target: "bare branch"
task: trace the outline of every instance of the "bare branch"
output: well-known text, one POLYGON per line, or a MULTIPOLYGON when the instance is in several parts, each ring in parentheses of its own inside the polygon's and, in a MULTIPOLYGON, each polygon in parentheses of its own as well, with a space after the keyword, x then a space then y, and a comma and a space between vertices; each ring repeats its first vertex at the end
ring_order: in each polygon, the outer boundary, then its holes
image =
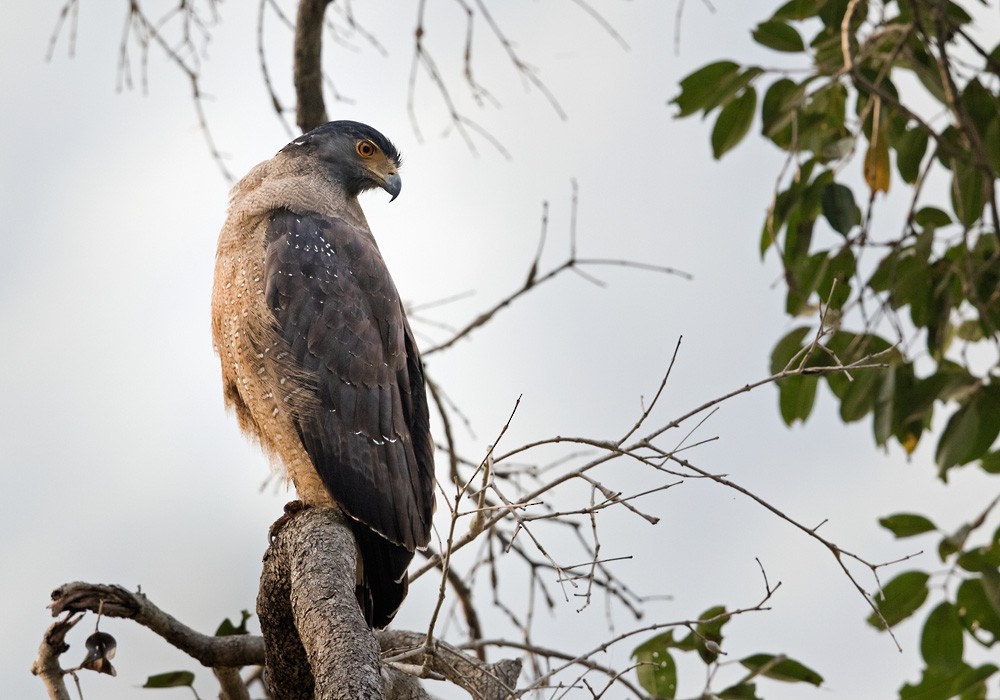
POLYGON ((147 70, 151 45, 158 46, 170 62, 188 79, 192 100, 200 127, 211 155, 226 180, 233 183, 234 177, 225 164, 225 156, 219 149, 212 134, 204 108, 206 96, 202 89, 200 80, 199 47, 195 45, 192 30, 195 26, 207 41, 208 23, 217 21, 215 0, 210 0, 208 4, 212 15, 207 21, 197 11, 196 3, 180 0, 175 7, 158 20, 154 21, 144 13, 136 0, 132 0, 129 5, 119 50, 118 89, 133 87, 131 56, 129 52, 130 41, 136 41, 140 55, 142 89, 147 91, 147 70), (164 33, 168 20, 179 27, 181 38, 175 47, 164 33))
MULTIPOLYGON (((265 9, 268 6, 274 7, 274 0, 259 0, 256 37, 258 60, 263 82, 268 93, 272 107, 285 130, 288 137, 292 138, 294 133, 285 114, 285 109, 274 87, 268 66, 264 39, 265 9)), ((278 9, 279 16, 283 16, 278 9)))
POLYGON ((420 665, 428 674, 435 673, 468 691, 472 697, 478 700, 506 700, 514 694, 521 667, 520 660, 503 660, 493 664, 486 664, 450 645, 437 641, 429 648, 424 646, 425 638, 420 633, 393 630, 380 630, 376 634, 386 662, 392 664, 403 662, 420 665))
POLYGON ((691 279, 691 275, 674 268, 629 260, 615 259, 578 258, 576 251, 576 218, 577 188, 574 180, 573 191, 570 239, 570 254, 563 262, 544 273, 539 274, 538 269, 546 235, 548 219, 548 203, 543 203, 542 224, 539 246, 524 283, 516 290, 480 314, 446 340, 422 351, 422 355, 427 357, 450 347, 490 321, 496 314, 533 289, 557 277, 562 273, 569 270, 579 273, 582 266, 617 266, 679 276, 686 279, 691 279))
POLYGON ((68 53, 71 58, 75 56, 75 46, 78 26, 79 4, 79 0, 66 0, 59 13, 55 27, 50 38, 48 47, 46 53, 46 61, 52 60, 58 39, 68 18, 70 22, 68 45, 68 53))
POLYGON ((239 669, 230 667, 215 667, 212 671, 219 682, 223 700, 251 700, 247 686, 240 675, 239 669))
POLYGON ((494 35, 500 43, 512 63, 517 70, 526 80, 543 94, 560 119, 565 120, 567 115, 547 85, 538 77, 537 70, 523 61, 514 49, 512 43, 493 18, 482 0, 475 0, 481 14, 494 35))
POLYGON ((63 584, 52 592, 52 602, 49 606, 54 616, 66 613, 101 612, 106 617, 131 619, 155 633, 171 644, 206 666, 226 666, 235 667, 263 663, 263 644, 259 637, 237 635, 221 637, 202 634, 185 625, 156 606, 141 592, 133 593, 120 586, 79 582, 63 584))
POLYGON ((71 614, 65 618, 54 623, 46 630, 39 648, 38 655, 32 665, 31 672, 42 680, 46 687, 50 700, 70 700, 70 695, 65 683, 65 673, 59 663, 59 656, 68 649, 69 645, 65 641, 65 636, 82 618, 82 614, 75 616, 71 614))
POLYGON ((610 22, 591 5, 583 0, 572 0, 574 3, 599 24, 599 26, 607 32, 620 46, 623 50, 628 51, 630 47, 623 37, 618 33, 610 22))

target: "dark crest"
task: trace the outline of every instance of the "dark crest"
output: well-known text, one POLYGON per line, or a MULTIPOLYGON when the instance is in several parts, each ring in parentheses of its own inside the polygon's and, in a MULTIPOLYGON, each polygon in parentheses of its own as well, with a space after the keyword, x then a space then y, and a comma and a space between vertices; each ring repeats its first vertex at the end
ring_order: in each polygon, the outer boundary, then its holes
POLYGON ((326 123, 298 137, 280 150, 285 151, 297 147, 306 146, 330 137, 345 136, 353 140, 358 139, 368 139, 378 146, 389 159, 399 165, 402 157, 390 140, 377 130, 363 123, 347 120, 339 120, 326 123))

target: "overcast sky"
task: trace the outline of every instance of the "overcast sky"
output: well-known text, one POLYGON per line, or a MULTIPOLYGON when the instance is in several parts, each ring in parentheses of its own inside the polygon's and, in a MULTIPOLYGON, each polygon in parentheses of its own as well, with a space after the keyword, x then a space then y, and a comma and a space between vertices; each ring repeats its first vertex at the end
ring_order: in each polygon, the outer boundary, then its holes
MULTIPOLYGON (((571 179, 579 181, 578 244, 581 256, 636 259, 689 271, 694 280, 623 269, 597 269, 603 289, 571 273, 522 299, 468 341, 428 359, 428 370, 469 417, 475 433, 460 436, 470 456, 482 454, 522 395, 506 445, 559 434, 613 437, 630 425, 653 392, 680 335, 684 340, 657 419, 661 422, 767 374, 770 349, 789 328, 777 267, 757 254, 759 230, 782 154, 753 138, 718 164, 710 158, 710 123, 673 120, 669 101, 681 77, 712 59, 778 60, 751 45, 750 30, 765 12, 743 2, 686 3, 679 56, 673 52, 676 2, 595 3, 628 45, 627 51, 574 3, 506 3, 492 10, 569 115, 561 121, 542 94, 517 75, 485 24, 476 25, 476 75, 499 103, 478 108, 460 85, 464 16, 456 3, 431 3, 425 40, 448 76, 458 102, 503 144, 509 159, 478 137, 475 156, 447 123, 438 92, 424 77, 416 85, 420 141, 405 108, 415 18, 392 1, 356 0, 354 12, 388 50, 384 57, 356 37, 325 54, 334 86, 353 101, 328 104, 331 116, 368 122, 390 137, 404 154, 403 193, 391 206, 380 191, 362 201, 401 294, 414 305, 473 290, 476 294, 423 315, 458 326, 521 283, 536 249, 543 201, 551 202, 545 265, 561 263, 568 249, 571 179)), ((139 587, 168 612, 205 632, 254 604, 267 527, 291 496, 282 489, 262 488, 269 465, 225 412, 209 326, 209 297, 217 234, 224 218, 228 186, 207 152, 184 78, 153 50, 147 90, 116 91, 116 68, 126 3, 82 2, 74 59, 63 35, 49 63, 44 55, 61 3, 7 3, 0 29, 2 94, 0 209, 5 217, 0 295, 2 384, 0 561, 4 562, 0 682, 5 698, 43 698, 44 690, 28 670, 46 625, 49 590, 74 579, 139 587)), ((919 678, 918 626, 911 621, 897 628, 903 652, 863 622, 869 610, 826 550, 745 498, 711 483, 691 481, 639 502, 660 524, 609 514, 601 538, 603 557, 635 555, 615 569, 639 594, 665 596, 642 623, 694 617, 711 605, 752 606, 763 592, 756 556, 781 588, 767 612, 731 621, 725 648, 733 660, 757 651, 790 653, 826 677, 823 691, 761 682, 767 698, 889 698, 902 682, 919 678)), ((935 568, 934 540, 894 542, 875 520, 897 511, 926 512, 947 528, 959 525, 988 501, 976 469, 956 470, 948 488, 936 482, 929 443, 908 464, 898 449, 876 451, 867 422, 844 427, 825 393, 808 425, 789 430, 780 422, 773 386, 727 401, 694 438, 720 438, 687 454, 698 466, 727 475, 809 525, 826 520, 824 535, 875 562, 927 549, 914 565, 935 568)), ((240 175, 290 140, 271 110, 257 67, 254 9, 227 2, 208 46, 203 76, 208 119, 230 170, 240 175)), ((101 628, 119 638, 118 678, 83 676, 85 698, 190 697, 186 690, 137 691, 149 674, 184 668, 198 671, 203 698, 213 694, 210 673, 130 622, 108 621, 101 628)), ((603 601, 578 614, 575 600, 540 618, 537 642, 578 654, 609 637, 603 601)), ((265 35, 277 87, 290 105, 288 32, 272 16, 265 35)), ((423 629, 436 583, 426 578, 415 586, 395 625, 423 629)), ((667 482, 663 477, 618 462, 599 477, 626 492, 667 482)), ((682 666, 680 697, 696 695, 704 682, 697 666, 682 666)), ((488 636, 513 635, 481 591, 488 636)), ((640 638, 615 646, 599 660, 622 667, 640 638)), ((93 621, 85 620, 64 663, 77 662, 93 621)), ((447 335, 432 324, 414 323, 425 346, 447 335)), ((616 634, 638 623, 615 611, 616 634)))

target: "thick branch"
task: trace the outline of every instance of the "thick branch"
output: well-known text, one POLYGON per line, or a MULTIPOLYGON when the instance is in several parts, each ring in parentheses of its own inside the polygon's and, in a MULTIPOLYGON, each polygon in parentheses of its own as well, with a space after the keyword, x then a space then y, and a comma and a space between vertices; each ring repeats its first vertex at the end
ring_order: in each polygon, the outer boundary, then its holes
POLYGON ((131 592, 120 586, 75 582, 64 584, 52 592, 52 602, 50 606, 54 616, 67 612, 101 612, 103 616, 132 619, 146 627, 206 666, 215 667, 237 667, 262 663, 263 657, 263 644, 260 638, 247 635, 238 635, 219 637, 202 634, 185 625, 150 602, 144 594, 131 592))
POLYGON ((241 676, 239 669, 230 667, 219 667, 212 670, 220 685, 221 692, 220 697, 226 700, 251 700, 248 689, 241 676))
POLYGON ((281 528, 265 555, 257 608, 265 640, 266 684, 274 697, 358 700, 384 698, 378 646, 364 620, 355 595, 356 557, 354 537, 339 511, 333 509, 307 508, 294 516, 281 528))
POLYGON ((492 664, 484 663, 475 657, 447 644, 435 641, 429 650, 425 645, 425 635, 408 631, 383 630, 375 633, 387 662, 403 663, 409 666, 419 664, 425 675, 438 675, 468 691, 472 697, 478 700, 505 700, 514 694, 521 668, 520 660, 505 659, 492 664))
POLYGON ((69 647, 64 638, 85 612, 135 620, 203 664, 214 668, 229 700, 247 697, 236 668, 267 663, 266 679, 272 696, 285 700, 341 698, 387 698, 391 700, 425 700, 429 697, 414 676, 444 678, 467 690, 474 698, 506 698, 516 685, 521 662, 507 659, 490 665, 445 643, 435 641, 427 650, 423 633, 380 630, 375 638, 364 623, 354 594, 355 540, 337 510, 307 509, 285 524, 265 556, 257 609, 266 638, 244 635, 218 637, 201 634, 168 615, 140 593, 133 593, 120 586, 74 582, 59 587, 51 594, 53 615, 68 614, 46 631, 31 671, 42 679, 52 700, 70 700, 59 658, 69 647), (392 656, 387 664, 379 660, 379 647, 383 656, 392 656), (299 630, 307 638, 303 647, 299 630))
POLYGON ((299 127, 304 133, 328 121, 322 89, 323 81, 321 60, 323 17, 330 0, 301 0, 299 4, 295 30, 293 79, 297 100, 296 119, 299 127))
POLYGON ((68 649, 69 645, 65 641, 65 636, 81 618, 77 616, 64 619, 56 622, 48 628, 39 647, 38 655, 31 668, 32 673, 40 678, 46 687, 50 700, 70 700, 70 695, 64 681, 64 672, 59 663, 59 656, 68 649))

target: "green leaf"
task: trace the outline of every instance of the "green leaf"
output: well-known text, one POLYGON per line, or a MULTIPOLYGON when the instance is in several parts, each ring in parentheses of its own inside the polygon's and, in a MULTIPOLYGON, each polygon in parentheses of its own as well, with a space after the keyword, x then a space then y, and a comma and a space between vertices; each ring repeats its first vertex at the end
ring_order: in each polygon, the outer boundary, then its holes
POLYGON ((957 25, 963 25, 971 23, 973 20, 972 16, 959 5, 951 0, 944 3, 947 18, 950 24, 957 25))
POLYGON ((879 520, 881 526, 891 531, 896 538, 905 538, 910 537, 928 532, 935 531, 936 527, 933 522, 924 516, 918 514, 904 513, 900 513, 885 517, 879 520))
POLYGON ((920 127, 913 127, 906 132, 900 140, 896 147, 897 151, 897 168, 903 180, 912 185, 919 175, 920 166, 928 145, 928 134, 920 127))
POLYGON ((1000 571, 993 569, 988 569, 983 571, 981 581, 984 592, 994 610, 1000 614, 1000 571))
POLYGON ((982 458, 981 465, 982 469, 987 473, 992 474, 996 474, 1000 473, 1000 450, 992 451, 982 458))
POLYGON ((950 189, 952 197, 952 204, 960 222, 967 228, 972 227, 982 214, 986 200, 985 196, 983 175, 979 169, 971 164, 957 163, 953 179, 953 184, 950 189))
POLYGON ((1000 565, 1000 543, 987 546, 981 546, 966 550, 957 559, 958 565, 968 572, 983 574, 984 581, 991 571, 996 571, 1000 565))
POLYGON ((798 375, 784 378, 779 384, 779 404, 782 417, 785 423, 790 426, 797 420, 804 423, 808 418, 814 406, 819 377, 811 375, 798 375))
POLYGON ((830 183, 823 188, 821 197, 822 213, 833 229, 845 236, 857 225, 861 223, 861 212, 855 202, 852 191, 847 187, 838 183, 830 183))
POLYGON ((926 45, 919 41, 910 43, 911 51, 902 53, 896 63, 898 67, 911 70, 929 93, 942 104, 946 103, 947 99, 941 79, 941 74, 937 67, 935 60, 926 50, 926 45))
MULTIPOLYGON (((810 47, 813 51, 814 64, 817 72, 823 75, 830 75, 843 68, 843 55, 841 43, 841 33, 838 24, 836 29, 829 25, 816 34, 810 42, 810 47)), ((826 6, 832 3, 827 3, 826 6)))
POLYGON ((797 661, 779 656, 768 654, 756 654, 740 660, 741 664, 748 669, 766 677, 787 682, 805 682, 818 687, 822 684, 823 679, 819 674, 797 661))
MULTIPOLYGON (((786 266, 796 268, 792 270, 798 281, 811 282, 828 256, 822 251, 810 256, 811 247, 815 223, 820 213, 818 195, 813 209, 808 189, 798 206, 790 212, 786 225, 784 258, 786 266)), ((812 285, 807 291, 796 286, 791 286, 786 304, 788 315, 799 315, 813 289, 812 285)))
POLYGON ((813 308, 810 304, 813 294, 826 275, 830 263, 830 259, 824 250, 805 257, 793 256, 796 246, 791 245, 791 241, 801 242, 804 249, 807 245, 811 236, 810 232, 804 236, 789 236, 789 241, 785 253, 790 274, 788 279, 786 301, 786 312, 790 315, 803 315, 812 316, 813 308))
POLYGON ((668 649, 674 645, 673 634, 672 630, 654 637, 639 646, 632 652, 632 656, 638 664, 636 671, 639 684, 655 698, 675 698, 677 683, 677 671, 675 662, 668 649))
POLYGON ((961 695, 960 700, 979 700, 986 697, 986 689, 985 681, 998 671, 998 667, 992 664, 985 664, 977 668, 971 668, 963 664, 963 668, 954 680, 951 688, 953 695, 961 695))
POLYGON ((941 602, 930 614, 925 621, 921 641, 921 653, 928 667, 948 671, 956 670, 962 663, 963 649, 963 628, 958 614, 954 606, 949 602, 941 602))
POLYGON ((657 651, 672 647, 676 647, 677 643, 674 639, 674 630, 671 629, 654 636, 642 643, 633 650, 631 656, 634 658, 637 654, 644 653, 651 651, 657 651))
POLYGON ((719 700, 764 700, 756 694, 756 686, 754 683, 742 682, 723 690, 718 693, 719 700))
MULTIPOLYGON (((821 7, 819 15, 825 25, 835 31, 839 37, 841 26, 849 3, 848 0, 824 0, 819 3, 821 7)), ((852 16, 849 27, 852 31, 856 31, 866 16, 867 12, 861 12, 859 18, 859 12, 855 11, 852 16)))
POLYGON ((983 327, 981 323, 978 319, 966 319, 959 324, 956 328, 956 336, 960 339, 970 342, 976 342, 985 338, 983 327))
POLYGON ((175 671, 149 676, 142 688, 149 688, 192 687, 195 677, 194 673, 187 671, 175 671))
POLYGON ((953 339, 952 326, 952 312, 961 302, 965 295, 961 288, 959 273, 952 260, 940 259, 931 264, 925 287, 922 321, 927 330, 926 337, 926 345, 931 357, 939 363, 944 359, 945 354, 953 339))
POLYGON ((754 40, 759 44, 772 49, 783 52, 801 52, 805 50, 804 42, 798 32, 792 26, 780 21, 765 21, 758 25, 752 34, 754 40))
POLYGON ((971 578, 962 582, 956 594, 956 605, 962 624, 978 642, 988 647, 1000 640, 1000 613, 990 600, 985 591, 982 580, 978 578, 971 578), (982 632, 987 632, 991 635, 991 639, 984 639, 982 632))
POLYGON ((980 416, 976 402, 971 402, 958 410, 951 416, 939 441, 936 456, 936 461, 941 473, 954 466, 964 464, 975 458, 975 441, 980 425, 980 416))
POLYGON ((761 110, 763 135, 769 138, 778 146, 782 148, 788 148, 791 144, 791 132, 790 125, 802 103, 805 96, 806 85, 799 85, 787 78, 783 78, 772 83, 765 93, 761 110))
POLYGON ((921 435, 929 420, 933 405, 933 386, 920 380, 916 380, 914 374, 914 366, 912 362, 896 362, 892 368, 894 379, 894 390, 889 425, 892 435, 909 454, 915 449, 921 435))
POLYGON ((679 118, 687 116, 701 110, 717 91, 719 86, 727 77, 731 78, 739 72, 740 66, 732 61, 719 61, 705 66, 682 79, 680 83, 681 93, 670 102, 679 106, 679 111, 674 117, 679 118))
POLYGON ((984 137, 984 146, 991 166, 996 174, 1000 171, 1000 116, 999 116, 991 122, 987 128, 984 137))
POLYGON ((757 98, 756 90, 751 86, 746 88, 742 94, 734 98, 722 108, 717 119, 711 135, 711 140, 713 151, 713 156, 717 159, 740 142, 749 130, 755 113, 757 98))
POLYGON ((803 346, 803 341, 811 329, 805 325, 792 330, 783 337, 776 345, 771 354, 771 359, 770 370, 772 374, 776 374, 785 370, 794 357, 799 353, 803 346))
MULTIPOLYGON (((894 626, 911 615, 918 610, 927 598, 929 591, 927 585, 929 574, 921 571, 907 571, 896 576, 884 586, 881 595, 876 594, 872 600, 890 627, 894 626)), ((868 623, 878 629, 885 629, 884 623, 873 612, 867 619, 868 623)))
POLYGON ((942 479, 947 471, 952 467, 965 464, 984 457, 1000 433, 1000 387, 988 385, 976 391, 966 403, 951 416, 942 434, 937 447, 936 459, 942 479))
POLYGON ((946 562, 948 558, 960 551, 966 541, 971 530, 970 525, 965 524, 952 534, 942 538, 938 546, 938 552, 942 563, 946 562))
POLYGON ((924 207, 916 212, 914 219, 916 223, 925 229, 933 229, 945 227, 953 223, 952 219, 947 213, 940 209, 935 207, 924 207))
POLYGON ((815 0, 790 0, 777 9, 771 17, 772 20, 803 20, 817 15, 822 3, 815 0))
MULTIPOLYGON (((841 398, 840 415, 842 420, 846 423, 858 421, 865 417, 873 409, 877 393, 876 389, 880 386, 883 380, 883 372, 878 369, 866 369, 862 370, 852 370, 853 381, 848 382, 846 390, 841 398)), ((833 375, 827 375, 828 384, 833 375)), ((845 362, 849 360, 840 359, 845 362)))
POLYGON ((696 626, 695 631, 690 633, 676 645, 678 649, 689 650, 696 650, 705 664, 714 662, 718 657, 718 653, 707 648, 706 642, 713 642, 720 646, 723 640, 722 627, 729 622, 731 616, 726 614, 726 608, 722 606, 715 606, 703 612, 698 618, 703 621, 696 626))
POLYGON ((707 113, 718 106, 728 104, 735 95, 746 87, 765 71, 757 66, 750 66, 740 73, 728 76, 719 83, 715 92, 703 105, 702 110, 707 113))
POLYGON ((234 625, 229 618, 224 619, 215 632, 215 636, 220 636, 243 635, 248 634, 246 623, 252 615, 245 609, 241 611, 241 621, 239 625, 234 625))
POLYGON ((825 271, 820 278, 816 291, 822 301, 829 305, 829 309, 841 309, 851 296, 852 283, 857 271, 857 261, 851 248, 846 246, 830 258, 825 271))
POLYGON ((996 75, 1000 75, 1000 43, 998 43, 990 53, 987 65, 988 70, 996 75))
POLYGON ((936 137, 937 147, 932 150, 939 164, 948 171, 952 170, 957 161, 965 162, 963 156, 969 152, 961 130, 953 125, 949 125, 940 131, 936 137))
MULTIPOLYGON (((831 373, 826 375, 826 380, 832 392, 841 402, 841 417, 846 422, 859 420, 872 410, 877 394, 877 388, 881 386, 885 369, 881 368, 851 370, 850 377, 845 373, 831 373)), ((891 346, 885 339, 872 335, 837 331, 827 340, 826 345, 830 353, 846 365, 850 364, 873 354, 883 352, 891 346)), ((889 354, 881 356, 881 362, 895 362, 897 358, 889 354)))
POLYGON ((874 402, 873 432, 877 445, 882 446, 886 444, 893 433, 896 424, 895 407, 896 380, 897 366, 890 366, 881 373, 874 402))
POLYGON ((998 108, 996 96, 982 85, 978 78, 974 78, 968 82, 963 90, 961 99, 964 103, 964 107, 976 130, 981 136, 985 134, 991 120, 996 117, 998 108))
POLYGON ((900 700, 946 700, 960 696, 960 700, 981 700, 986 697, 985 681, 999 669, 991 663, 977 668, 973 668, 963 663, 956 669, 946 671, 939 668, 929 667, 925 668, 920 683, 916 685, 905 684, 900 690, 900 700))

